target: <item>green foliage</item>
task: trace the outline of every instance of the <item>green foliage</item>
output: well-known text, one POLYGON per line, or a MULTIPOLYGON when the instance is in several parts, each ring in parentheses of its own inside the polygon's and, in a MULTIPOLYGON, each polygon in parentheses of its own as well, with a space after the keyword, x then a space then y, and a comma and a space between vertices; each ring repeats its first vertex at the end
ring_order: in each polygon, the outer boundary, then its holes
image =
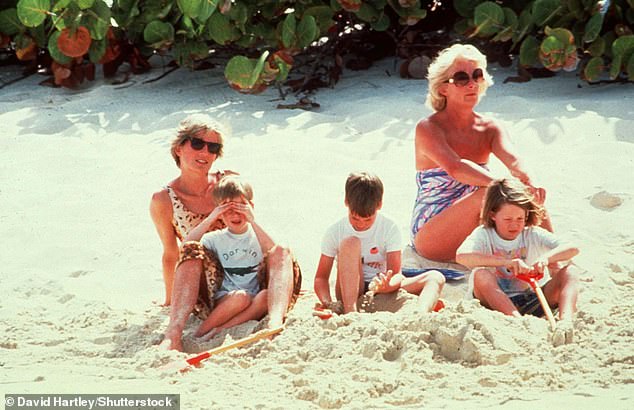
POLYGON ((519 64, 526 67, 540 65, 552 71, 566 70, 572 71, 577 69, 580 62, 583 75, 588 81, 598 81, 606 68, 610 79, 615 80, 626 76, 631 82, 634 77, 631 42, 632 30, 634 23, 634 0, 535 0, 531 2, 498 2, 478 0, 459 0, 454 2, 454 7, 462 19, 454 26, 460 29, 462 34, 484 38, 492 42, 508 42, 508 52, 519 52, 519 64))
MULTIPOLYGON (((286 81, 295 63, 294 56, 325 44, 333 51, 332 43, 341 42, 350 31, 386 31, 398 42, 411 26, 424 27, 423 19, 435 17, 428 1, 406 0, 112 0, 111 6, 104 0, 1 0, 0 5, 0 44, 7 44, 20 60, 33 60, 47 54, 53 59, 56 84, 70 86, 78 83, 71 79, 75 71, 83 81, 85 68, 93 64, 104 64, 104 73, 111 73, 126 60, 135 72, 150 68, 147 59, 154 53, 171 56, 180 66, 196 68, 199 62, 213 54, 231 57, 225 67, 225 76, 233 88, 246 93, 258 93, 273 83, 286 81)), ((634 81, 634 0, 535 0, 529 1, 457 0, 452 3, 459 17, 451 23, 457 34, 490 42, 510 54, 519 53, 519 64, 525 67, 542 66, 554 71, 580 69, 583 78, 591 82, 605 79, 634 81)), ((49 64, 50 59, 42 59, 41 64, 49 64)))
POLYGON ((28 27, 35 27, 43 23, 47 16, 47 13, 50 8, 50 0, 20 0, 17 5, 17 14, 21 22, 28 27))

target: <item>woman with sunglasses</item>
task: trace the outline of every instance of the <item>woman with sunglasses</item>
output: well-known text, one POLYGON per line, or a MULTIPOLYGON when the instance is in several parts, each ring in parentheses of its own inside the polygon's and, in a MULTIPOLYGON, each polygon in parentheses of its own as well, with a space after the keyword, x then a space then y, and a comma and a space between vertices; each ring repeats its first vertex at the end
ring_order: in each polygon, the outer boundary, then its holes
MULTIPOLYGON (((223 134, 222 127, 206 115, 197 114, 189 116, 182 121, 171 145, 171 154, 180 170, 180 175, 165 186, 165 188, 153 194, 150 206, 151 215, 163 246, 162 266, 165 289, 165 306, 170 305, 174 279, 175 268, 179 255, 179 244, 187 234, 210 214, 216 206, 211 193, 214 186, 225 173, 221 171, 210 173, 210 169, 216 159, 223 155, 223 134)), ((221 228, 223 226, 211 226, 210 230, 221 228)))
MULTIPOLYGON (((439 261, 453 261, 458 247, 478 224, 480 209, 486 186, 496 177, 486 168, 490 155, 494 155, 507 167, 511 174, 528 186, 542 202, 546 192, 540 188, 535 188, 503 129, 494 121, 473 111, 475 107, 493 81, 487 70, 486 58, 478 49, 471 45, 456 44, 440 52, 428 68, 429 89, 426 104, 435 112, 417 124, 415 138, 416 175, 418 191, 413 213, 410 232, 412 243, 417 253, 426 258, 439 261)), ((541 227, 552 230, 546 218, 541 227)))

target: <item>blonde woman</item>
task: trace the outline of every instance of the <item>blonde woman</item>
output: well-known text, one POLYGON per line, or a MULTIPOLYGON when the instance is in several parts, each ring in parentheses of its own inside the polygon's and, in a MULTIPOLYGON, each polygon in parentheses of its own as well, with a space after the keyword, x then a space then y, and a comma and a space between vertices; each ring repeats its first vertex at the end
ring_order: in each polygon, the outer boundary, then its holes
MULTIPOLYGON (((417 124, 415 138, 416 175, 418 190, 412 218, 410 231, 412 244, 420 255, 426 258, 439 261, 453 261, 458 247, 477 225, 481 204, 486 186, 495 178, 486 166, 492 153, 507 167, 511 174, 530 187, 536 196, 544 197, 544 189, 534 187, 528 174, 514 150, 504 130, 493 120, 477 113, 473 110, 493 82, 487 70, 486 58, 478 49, 471 45, 456 44, 440 52, 431 64, 428 73, 429 89, 426 103, 434 112, 417 124)), ((550 223, 545 219, 542 226, 550 230, 550 223)))
MULTIPOLYGON (((222 156, 225 131, 221 125, 205 115, 196 114, 187 117, 181 122, 171 146, 171 154, 180 170, 180 175, 159 191, 153 194, 150 206, 151 216, 163 246, 162 265, 165 293, 164 305, 170 305, 174 279, 175 267, 179 257, 179 245, 192 229, 207 217, 216 206, 212 194, 213 187, 225 172, 210 172, 213 163, 222 156)), ((221 226, 210 226, 210 230, 221 228, 221 226)))

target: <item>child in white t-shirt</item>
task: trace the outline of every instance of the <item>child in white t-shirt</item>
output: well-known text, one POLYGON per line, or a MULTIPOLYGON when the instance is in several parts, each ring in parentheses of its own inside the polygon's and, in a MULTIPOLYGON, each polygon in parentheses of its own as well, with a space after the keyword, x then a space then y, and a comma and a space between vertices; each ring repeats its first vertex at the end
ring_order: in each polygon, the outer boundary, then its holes
POLYGON ((456 258, 457 262, 473 269, 471 274, 469 292, 486 307, 513 316, 528 314, 542 316, 544 313, 535 294, 528 283, 517 279, 515 275, 535 272, 540 274, 545 273, 545 268, 549 267, 550 279, 546 274, 542 280, 544 294, 550 306, 559 306, 559 336, 563 338, 562 343, 570 343, 572 339, 572 321, 575 310, 578 292, 576 275, 569 264, 561 267, 556 263, 568 261, 579 253, 577 248, 562 244, 553 234, 538 226, 543 213, 543 197, 538 201, 520 181, 515 179, 502 179, 491 182, 487 189, 481 214, 481 224, 469 235, 458 249, 456 258))
POLYGON ((370 283, 374 281, 373 290, 377 293, 387 293, 402 288, 411 293, 420 294, 419 305, 424 311, 431 311, 436 304, 445 281, 444 275, 436 271, 429 271, 413 277, 404 277, 401 273, 401 239, 399 229, 393 221, 378 212, 382 207, 383 185, 380 179, 372 174, 363 172, 350 174, 346 182, 345 191, 345 204, 348 209, 348 215, 337 222, 326 231, 322 241, 321 255, 315 276, 314 289, 323 307, 331 307, 333 302, 330 291, 329 278, 335 259, 337 263, 336 298, 343 302, 344 313, 357 311, 357 299, 370 288, 370 283))
POLYGON ((215 255, 220 263, 221 275, 221 284, 213 294, 213 308, 196 332, 196 336, 211 337, 220 330, 234 326, 249 320, 258 320, 269 313, 269 327, 281 326, 288 309, 293 303, 297 296, 291 293, 299 290, 301 279, 299 268, 293 260, 289 251, 276 244, 273 240, 256 221, 253 211, 253 191, 250 185, 239 177, 231 175, 223 177, 215 186, 213 192, 214 199, 218 205, 209 216, 190 232, 185 241, 199 240, 201 245, 215 255), (219 218, 224 222, 226 228, 210 232, 207 231, 219 218), (261 276, 263 269, 267 270, 265 276, 261 276), (268 283, 263 281, 268 275, 268 283))

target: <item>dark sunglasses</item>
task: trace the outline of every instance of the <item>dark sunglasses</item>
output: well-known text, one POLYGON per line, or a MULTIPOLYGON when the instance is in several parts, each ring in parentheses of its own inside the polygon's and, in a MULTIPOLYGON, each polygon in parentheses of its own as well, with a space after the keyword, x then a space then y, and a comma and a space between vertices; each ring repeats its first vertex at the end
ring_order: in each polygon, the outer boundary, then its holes
POLYGON ((468 73, 464 71, 459 71, 454 73, 452 77, 445 82, 451 83, 457 86, 462 87, 467 86, 472 78, 475 83, 481 82, 484 78, 484 74, 482 69, 479 68, 475 69, 470 77, 468 73))
POLYGON ((219 154, 223 146, 221 143, 212 142, 208 142, 196 137, 189 136, 185 139, 190 141, 191 148, 195 150, 199 151, 203 149, 206 145, 209 153, 214 154, 219 154))

